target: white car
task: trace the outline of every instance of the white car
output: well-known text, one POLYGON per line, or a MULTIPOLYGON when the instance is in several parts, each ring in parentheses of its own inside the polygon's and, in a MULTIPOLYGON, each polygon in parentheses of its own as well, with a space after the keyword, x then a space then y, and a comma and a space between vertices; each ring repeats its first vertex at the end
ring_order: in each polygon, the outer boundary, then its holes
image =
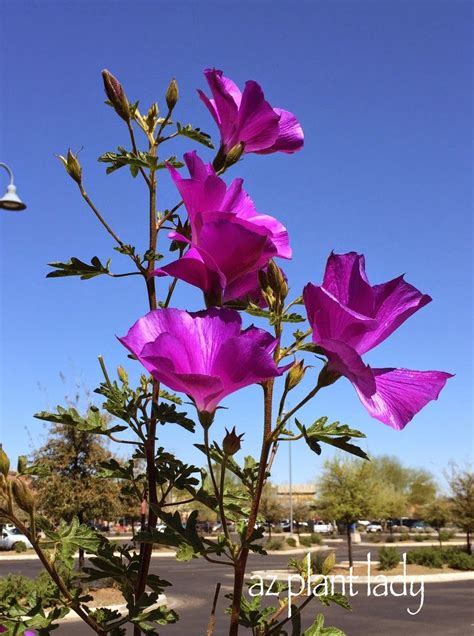
POLYGON ((383 529, 381 524, 373 523, 368 524, 365 529, 367 533, 371 533, 382 532, 383 529))
POLYGON ((29 540, 29 539, 16 528, 10 525, 6 526, 0 526, 0 550, 9 550, 14 549, 16 544, 23 543, 27 549, 34 548, 29 540))
POLYGON ((314 522, 313 532, 318 533, 329 533, 333 532, 334 529, 332 524, 324 522, 324 521, 319 520, 314 522))

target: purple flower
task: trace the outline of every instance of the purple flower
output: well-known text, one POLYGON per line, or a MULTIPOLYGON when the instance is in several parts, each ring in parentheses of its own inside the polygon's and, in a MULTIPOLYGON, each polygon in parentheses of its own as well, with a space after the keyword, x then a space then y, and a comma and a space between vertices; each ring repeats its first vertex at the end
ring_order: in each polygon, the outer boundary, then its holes
POLYGON ((364 257, 353 252, 346 254, 331 254, 327 263, 322 286, 307 284, 303 295, 309 321, 313 330, 313 341, 323 349, 328 358, 328 371, 343 375, 352 382, 363 404, 371 415, 395 429, 403 429, 416 413, 430 401, 437 398, 451 374, 435 371, 416 371, 390 368, 378 369, 367 366, 360 356, 384 340, 410 316, 432 300, 405 281, 402 276, 383 284, 371 286, 366 278, 364 257))
POLYGON ((271 354, 278 342, 268 332, 252 327, 241 331, 241 318, 238 311, 212 308, 206 311, 191 313, 176 309, 159 309, 150 312, 135 323, 125 337, 119 339, 138 359, 153 377, 173 390, 185 393, 193 400, 199 412, 213 413, 222 399, 228 395, 244 387, 281 375, 288 367, 277 368, 271 354))
POLYGON ((162 268, 155 270, 154 275, 170 275, 203 289, 208 304, 218 304, 232 300, 243 299, 248 296, 254 299, 259 296, 258 271, 266 267, 270 259, 276 257, 291 258, 291 251, 286 228, 273 217, 258 213, 253 202, 242 187, 243 179, 235 179, 229 187, 215 173, 211 165, 207 165, 194 152, 183 155, 191 177, 185 180, 174 168, 168 167, 185 204, 191 228, 191 240, 176 232, 169 234, 170 238, 189 243, 190 248, 183 257, 162 268))
POLYGON ((239 89, 233 81, 223 75, 222 71, 214 69, 206 69, 204 73, 213 97, 209 99, 202 91, 198 91, 200 97, 209 110, 216 122, 221 134, 221 144, 226 152, 239 143, 244 144, 244 152, 252 152, 263 154, 281 151, 287 153, 294 153, 302 148, 304 141, 304 136, 301 126, 295 116, 291 113, 282 109, 272 108, 265 99, 264 94, 259 84, 254 81, 247 81, 243 93, 239 89))

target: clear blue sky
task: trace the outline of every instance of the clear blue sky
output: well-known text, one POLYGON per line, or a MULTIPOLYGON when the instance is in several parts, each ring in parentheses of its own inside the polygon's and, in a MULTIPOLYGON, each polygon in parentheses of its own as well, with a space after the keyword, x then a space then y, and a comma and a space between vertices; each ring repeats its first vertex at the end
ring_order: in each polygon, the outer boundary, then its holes
MULTIPOLYGON (((280 218, 289 227, 295 258, 285 267, 295 294, 308 280, 319 283, 329 250, 365 252, 370 281, 377 284, 406 271, 408 280, 435 300, 404 324, 395 335, 366 357, 372 365, 444 370, 455 373, 437 402, 432 403, 400 433, 369 417, 348 381, 339 381, 301 414, 305 424, 325 414, 366 432, 368 452, 397 454, 407 464, 424 466, 438 474, 451 458, 463 462, 472 450, 472 232, 470 200, 471 173, 471 3, 467 2, 133 2, 30 2, 3 0, 0 7, 1 104, 0 160, 8 162, 15 171, 19 192, 28 204, 27 211, 18 215, 1 213, 1 388, 0 439, 11 456, 29 451, 44 438, 44 428, 31 414, 62 402, 65 389, 58 372, 66 374, 69 386, 79 381, 93 388, 102 379, 96 356, 101 352, 112 370, 118 363, 137 369, 116 340, 147 308, 141 279, 46 280, 47 261, 112 256, 114 272, 128 267, 84 204, 54 154, 80 148, 87 190, 123 239, 143 246, 146 234, 146 195, 143 182, 134 182, 123 172, 106 177, 96 156, 127 142, 126 129, 104 102, 100 70, 106 66, 122 80, 130 99, 147 106, 155 99, 161 103, 170 77, 177 76, 181 94, 177 116, 217 136, 214 124, 194 91, 204 85, 202 69, 215 65, 241 85, 246 79, 257 79, 272 104, 294 111, 304 125, 306 148, 296 155, 248 156, 230 176, 242 176, 258 208, 280 218)), ((214 428, 218 440, 226 424, 246 432, 246 451, 255 454, 260 436, 260 391, 256 386, 227 399, 214 428)), ((162 432, 162 441, 190 461, 203 463, 190 435, 171 426, 162 432)), ((310 481, 320 472, 322 461, 300 443, 294 450, 295 480, 310 481)), ((177 306, 193 309, 201 306, 200 295, 182 285, 176 296, 177 306)), ((160 182, 159 207, 170 206, 177 196, 166 174, 160 182)), ((287 452, 284 448, 274 470, 275 481, 287 480, 287 452)), ((174 146, 177 153, 193 147, 192 142, 174 146)), ((198 148, 209 159, 212 152, 198 148)))

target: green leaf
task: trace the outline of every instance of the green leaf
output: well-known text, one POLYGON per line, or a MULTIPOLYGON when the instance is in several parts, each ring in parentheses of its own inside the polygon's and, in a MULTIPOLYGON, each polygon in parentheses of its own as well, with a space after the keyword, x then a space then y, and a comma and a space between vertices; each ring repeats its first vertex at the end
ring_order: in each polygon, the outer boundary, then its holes
POLYGON ((210 135, 201 131, 199 128, 195 128, 190 124, 184 126, 178 122, 176 123, 177 131, 178 135, 184 136, 206 146, 211 149, 215 148, 212 143, 210 135))
POLYGON ((305 440, 308 445, 316 454, 320 455, 322 451, 320 443, 325 443, 344 451, 354 455, 365 459, 369 459, 367 454, 362 449, 355 445, 350 443, 351 438, 366 438, 365 434, 346 425, 342 425, 336 421, 326 426, 327 417, 321 417, 308 428, 303 425, 297 420, 295 420, 296 426, 303 435, 305 440))
POLYGON ((72 257, 67 263, 59 262, 52 262, 47 264, 51 267, 58 268, 53 271, 48 273, 46 277, 51 278, 71 276, 79 276, 81 280, 90 279, 100 275, 106 275, 110 274, 109 266, 110 266, 111 259, 107 260, 106 264, 102 264, 100 260, 96 255, 91 260, 91 264, 86 263, 75 257, 72 257))
POLYGON ((104 537, 89 527, 80 523, 75 516, 70 524, 61 519, 59 529, 55 530, 43 523, 41 527, 47 537, 40 545, 49 549, 54 549, 56 556, 59 560, 70 568, 72 568, 74 563, 74 555, 77 550, 82 549, 86 552, 92 554, 96 554, 101 544, 105 541, 104 537))
POLYGON ((125 166, 129 166, 133 177, 137 175, 140 168, 148 169, 153 172, 159 169, 159 163, 157 157, 145 152, 138 151, 138 155, 126 150, 124 147, 118 146, 118 153, 110 152, 106 152, 97 159, 100 162, 111 164, 106 169, 106 173, 109 174, 125 166))
POLYGON ((314 623, 308 628, 304 632, 301 636, 345 636, 345 633, 337 628, 333 627, 324 627, 324 616, 321 614, 319 614, 316 619, 314 623))
POLYGON ((57 405, 57 413, 43 411, 33 414, 35 418, 54 423, 58 423, 70 426, 74 426, 78 431, 107 435, 126 430, 127 426, 117 425, 108 428, 106 421, 102 413, 94 406, 90 407, 85 417, 82 417, 75 408, 65 408, 57 405))
POLYGON ((187 413, 177 411, 175 404, 160 403, 159 405, 155 406, 153 414, 161 424, 170 423, 175 423, 181 426, 190 432, 194 432, 195 424, 191 419, 187 417, 187 413))
POLYGON ((192 546, 186 543, 181 543, 178 547, 176 554, 176 560, 185 562, 189 561, 198 556, 195 552, 192 546))
POLYGON ((160 398, 165 399, 174 403, 180 405, 184 402, 183 401, 177 394, 171 393, 161 388, 159 394, 160 398))

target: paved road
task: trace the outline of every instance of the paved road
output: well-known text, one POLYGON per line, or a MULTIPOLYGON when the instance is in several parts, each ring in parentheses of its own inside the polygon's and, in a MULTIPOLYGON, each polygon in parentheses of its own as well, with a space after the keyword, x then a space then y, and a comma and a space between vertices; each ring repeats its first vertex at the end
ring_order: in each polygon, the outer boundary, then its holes
MULTIPOLYGON (((360 593, 351 599, 353 612, 349 613, 338 607, 322 608, 316 600, 310 604, 304 614, 304 625, 310 624, 315 614, 323 609, 327 625, 334 625, 342 629, 350 636, 396 636, 407 633, 411 636, 468 636, 474 633, 474 591, 472 582, 425 584, 423 609, 415 616, 409 616, 406 608, 417 609, 420 597, 367 597, 365 585, 353 588, 360 593)), ((177 625, 161 627, 159 632, 168 636, 203 636, 206 632, 209 609, 217 580, 223 584, 218 610, 218 620, 215 636, 225 636, 227 621, 221 615, 227 602, 223 595, 231 590, 231 572, 224 566, 212 566, 201 560, 194 560, 189 563, 178 563, 172 558, 153 558, 152 571, 171 581, 173 586, 168 593, 169 604, 177 610, 182 618, 177 625), (173 590, 184 590, 179 595, 173 590)), ((13 561, 7 562, 2 559, 0 563, 0 575, 13 571, 34 577, 41 569, 37 561, 13 561)), ((289 557, 282 555, 262 557, 253 554, 249 561, 248 572, 265 568, 283 568, 289 557)), ((54 632, 60 636, 88 636, 91 632, 80 623, 67 623, 54 632)), ((355 559, 365 559, 368 548, 355 545, 355 559)), ((344 544, 337 544, 336 549, 339 560, 347 557, 344 544)), ((378 552, 376 547, 372 552, 374 558, 378 552)))

